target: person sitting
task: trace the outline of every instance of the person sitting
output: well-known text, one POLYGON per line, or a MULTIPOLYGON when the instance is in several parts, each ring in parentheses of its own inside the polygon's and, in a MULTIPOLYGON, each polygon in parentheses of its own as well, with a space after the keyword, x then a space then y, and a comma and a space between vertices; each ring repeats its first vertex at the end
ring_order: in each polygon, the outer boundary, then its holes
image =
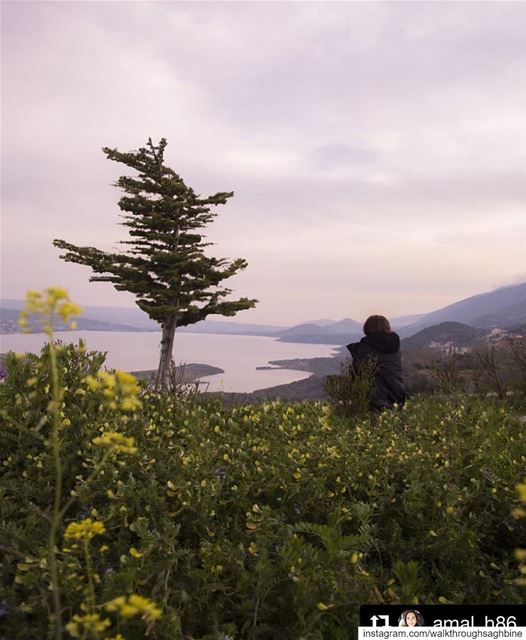
POLYGON ((400 339, 397 333, 392 331, 389 321, 383 315, 371 315, 365 322, 363 328, 365 335, 359 342, 346 345, 353 358, 353 368, 358 375, 365 363, 373 361, 376 365, 374 372, 374 384, 371 394, 371 405, 377 410, 392 408, 396 403, 399 407, 406 401, 407 395, 403 381, 400 345, 400 339))

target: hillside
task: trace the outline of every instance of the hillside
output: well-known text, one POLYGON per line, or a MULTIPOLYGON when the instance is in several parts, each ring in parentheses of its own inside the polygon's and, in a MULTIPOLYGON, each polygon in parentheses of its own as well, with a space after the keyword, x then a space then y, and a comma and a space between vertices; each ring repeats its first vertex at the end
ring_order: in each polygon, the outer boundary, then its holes
POLYGON ((482 329, 474 328, 465 324, 458 322, 449 321, 440 323, 422 330, 410 337, 406 338, 402 341, 402 348, 424 348, 428 347, 433 343, 444 344, 450 342, 459 347, 471 347, 477 342, 484 338, 487 332, 482 329))
POLYGON ((423 318, 425 314, 411 314, 395 317, 389 320, 392 327, 395 331, 399 331, 403 327, 405 327, 414 324, 422 318, 423 318))
POLYGON ((496 327, 507 328, 526 321, 526 283, 502 288, 467 298, 427 314, 422 317, 417 321, 407 326, 401 328, 399 332, 402 337, 408 337, 427 327, 450 321, 458 322, 480 328, 491 328, 496 327))
POLYGON ((490 312, 477 318, 473 321, 473 325, 490 329, 496 327, 510 329, 514 327, 526 324, 526 305, 523 300, 519 300, 496 311, 490 312))

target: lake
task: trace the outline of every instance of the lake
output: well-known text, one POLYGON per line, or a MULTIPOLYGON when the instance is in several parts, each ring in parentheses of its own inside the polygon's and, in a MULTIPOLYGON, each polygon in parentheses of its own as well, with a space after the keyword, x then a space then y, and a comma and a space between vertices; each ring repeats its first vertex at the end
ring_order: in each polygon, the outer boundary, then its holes
MULTIPOLYGON (((225 372, 200 379, 209 382, 208 391, 247 392, 300 380, 309 377, 309 373, 283 369, 257 370, 257 366, 266 366, 270 360, 323 357, 334 355, 336 345, 291 343, 279 342, 272 337, 207 334, 178 333, 175 338, 174 359, 176 363, 200 363, 220 367, 225 372)), ((55 332, 55 338, 67 342, 78 342, 79 338, 85 339, 88 350, 108 351, 106 363, 108 367, 132 371, 157 369, 161 332, 115 332, 93 331, 55 332)), ((46 340, 45 334, 0 334, 0 351, 31 352, 38 353, 46 340)))

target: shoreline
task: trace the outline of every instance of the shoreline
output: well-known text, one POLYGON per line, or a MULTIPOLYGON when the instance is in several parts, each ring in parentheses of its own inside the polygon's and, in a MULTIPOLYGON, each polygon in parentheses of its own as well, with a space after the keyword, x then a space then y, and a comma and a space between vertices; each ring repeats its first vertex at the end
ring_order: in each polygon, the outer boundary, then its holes
MULTIPOLYGON (((343 348, 332 356, 328 357, 286 359, 269 361, 269 365, 255 367, 259 370, 271 370, 276 369, 308 372, 312 374, 301 380, 263 388, 248 392, 203 391, 199 394, 205 399, 222 399, 229 403, 241 404, 271 400, 300 401, 327 399, 324 389, 325 378, 329 375, 336 375, 340 373, 342 365, 346 358, 343 348)), ((202 377, 224 373, 222 369, 210 365, 195 363, 190 363, 183 368, 185 373, 181 374, 181 368, 177 367, 175 375, 178 382, 182 384, 190 384, 202 377), (179 381, 178 374, 183 376, 179 381)), ((152 381, 156 373, 155 369, 145 371, 132 371, 131 373, 140 379, 152 381)))
MULTIPOLYGON (((175 368, 174 377, 177 382, 183 384, 193 383, 200 378, 212 375, 216 375, 224 373, 223 369, 211 365, 199 363, 189 363, 182 366, 176 366, 175 368)), ((157 370, 141 370, 129 372, 139 380, 150 382, 153 382, 157 373, 157 370)))
POLYGON ((347 358, 345 347, 341 347, 332 357, 300 358, 269 361, 269 365, 258 367, 257 370, 286 369, 312 373, 308 377, 301 380, 279 385, 258 389, 251 392, 204 392, 203 396, 211 398, 220 398, 228 402, 240 404, 270 400, 301 401, 328 399, 324 389, 326 377, 330 375, 338 375, 341 371, 341 367, 347 358))
MULTIPOLYGON (((323 389, 326 376, 339 374, 346 357, 345 347, 335 347, 331 356, 310 358, 298 358, 274 360, 269 361, 267 365, 257 366, 255 370, 271 370, 276 369, 298 371, 312 374, 303 379, 287 383, 262 388, 249 392, 200 391, 203 398, 222 398, 228 402, 245 403, 270 399, 297 400, 311 400, 322 399, 326 397, 323 389)), ((201 363, 190 363, 175 368, 174 379, 175 384, 193 384, 201 378, 224 373, 224 369, 212 365, 201 363)), ((157 369, 129 371, 140 380, 152 382, 156 375, 157 369)), ((0 354, 0 365, 5 358, 5 354, 0 354)))

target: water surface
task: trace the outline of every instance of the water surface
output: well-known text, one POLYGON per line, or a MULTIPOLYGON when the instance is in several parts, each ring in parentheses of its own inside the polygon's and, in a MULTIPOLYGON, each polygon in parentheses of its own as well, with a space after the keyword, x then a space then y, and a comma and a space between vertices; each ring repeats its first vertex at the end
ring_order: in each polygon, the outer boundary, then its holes
MULTIPOLYGON (((223 369, 225 373, 201 378, 209 383, 208 391, 227 391, 246 392, 308 378, 309 373, 290 370, 256 370, 257 366, 266 366, 270 360, 331 356, 334 352, 335 345, 284 343, 270 337, 209 334, 176 333, 173 359, 177 364, 193 362, 212 365, 223 369)), ((108 351, 106 363, 109 367, 132 371, 157 369, 161 332, 129 332, 73 331, 55 333, 55 337, 66 342, 76 342, 81 338, 86 341, 88 350, 108 351)), ((0 336, 0 351, 33 352, 38 353, 47 339, 44 334, 6 334, 0 336)))

